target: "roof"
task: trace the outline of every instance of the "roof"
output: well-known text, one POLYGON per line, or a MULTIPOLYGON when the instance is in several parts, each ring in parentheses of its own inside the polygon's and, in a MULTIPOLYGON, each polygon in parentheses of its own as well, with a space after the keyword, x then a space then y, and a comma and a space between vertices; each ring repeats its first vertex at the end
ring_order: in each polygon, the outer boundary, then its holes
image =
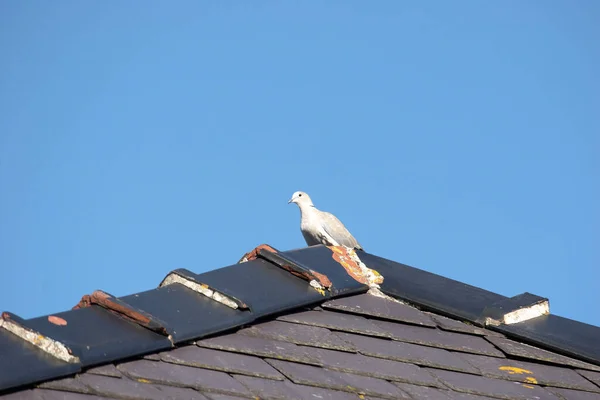
POLYGON ((509 298, 363 252, 355 252, 348 248, 316 246, 283 252, 264 245, 245 255, 239 263, 198 275, 184 269, 170 272, 157 289, 118 298, 99 291, 85 297, 73 310, 28 320, 4 312, 0 325, 0 389, 7 399, 232 399, 249 398, 272 399, 511 399, 600 399, 600 328, 550 314, 547 299, 527 293, 509 298))

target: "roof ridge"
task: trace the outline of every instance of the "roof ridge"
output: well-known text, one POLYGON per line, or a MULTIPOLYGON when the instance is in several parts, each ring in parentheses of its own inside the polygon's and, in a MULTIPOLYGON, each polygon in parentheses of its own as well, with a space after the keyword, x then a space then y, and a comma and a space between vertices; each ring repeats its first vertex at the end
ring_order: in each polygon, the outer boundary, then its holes
POLYGON ((0 377, 0 391, 12 389, 71 374, 91 367, 172 348, 178 345, 253 323, 259 319, 336 299, 369 291, 409 302, 421 309, 468 322, 577 359, 600 365, 600 347, 591 340, 600 335, 600 328, 549 314, 548 299, 527 293, 510 298, 370 254, 341 246, 316 246, 281 252, 268 245, 260 245, 247 254, 236 264, 199 274, 183 269, 171 271, 156 289, 117 298, 101 291, 83 297, 73 310, 25 320, 11 314, 3 314, 0 330, 1 358, 6 365, 17 365, 28 359, 36 366, 26 371, 14 367, 0 377), (64 347, 73 358, 67 363, 41 343, 41 339, 64 347), (537 313, 516 321, 508 317, 528 308, 536 308, 537 313), (7 327, 15 325, 28 335, 18 335, 7 327), (21 351, 11 353, 3 349, 17 346, 21 351))

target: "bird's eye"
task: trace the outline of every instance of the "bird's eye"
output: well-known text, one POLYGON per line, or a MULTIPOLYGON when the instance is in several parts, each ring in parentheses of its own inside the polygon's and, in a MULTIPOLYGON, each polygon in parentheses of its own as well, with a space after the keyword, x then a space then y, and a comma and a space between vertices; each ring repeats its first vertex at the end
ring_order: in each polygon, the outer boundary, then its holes
POLYGON ((303 195, 301 194, 297 195, 300 197, 303 195))

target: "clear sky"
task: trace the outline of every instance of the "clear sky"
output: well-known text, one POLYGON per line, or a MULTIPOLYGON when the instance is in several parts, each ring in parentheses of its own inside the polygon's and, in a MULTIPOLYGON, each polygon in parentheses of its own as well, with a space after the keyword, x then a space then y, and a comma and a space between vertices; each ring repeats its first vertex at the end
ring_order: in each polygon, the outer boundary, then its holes
POLYGON ((286 203, 295 190, 308 191, 318 208, 335 213, 369 252, 509 296, 527 291, 550 298, 552 313, 600 326, 600 74, 600 1, 590 0, 426 1, 232 1, 122 2, 58 1, 4 1, 0 3, 0 265, 1 271, 0 308, 27 318, 67 310, 96 288, 119 296, 155 288, 171 269, 186 268, 199 273, 232 264, 258 244, 267 243, 283 251, 304 246, 297 207, 286 203))

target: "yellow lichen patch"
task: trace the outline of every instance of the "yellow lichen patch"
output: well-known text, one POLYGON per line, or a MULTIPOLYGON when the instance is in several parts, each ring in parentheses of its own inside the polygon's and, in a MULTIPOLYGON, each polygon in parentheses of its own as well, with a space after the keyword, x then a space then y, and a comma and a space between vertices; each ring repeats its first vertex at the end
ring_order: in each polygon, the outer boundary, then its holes
POLYGON ((378 284, 382 284, 384 279, 382 275, 377 271, 373 269, 370 269, 374 276, 374 283, 378 284))
POLYGON ((150 383, 152 382, 148 380, 143 378, 138 378, 137 381, 141 383, 150 383))
POLYGON ((34 339, 34 344, 38 346, 40 346, 43 342, 45 338, 43 335, 38 334, 34 339))
POLYGON ((335 246, 327 246, 331 251, 339 254, 343 254, 343 252, 339 247, 335 246))
POLYGON ((521 385, 526 388, 533 389, 534 389, 534 386, 529 385, 525 384, 521 385))
POLYGON ((538 384, 537 378, 536 380, 534 377, 526 377, 525 380, 527 383, 538 384))
POLYGON ((534 373, 528 370, 516 367, 506 366, 502 366, 498 368, 500 369, 499 370, 505 371, 512 375, 515 374, 532 374, 534 373))

